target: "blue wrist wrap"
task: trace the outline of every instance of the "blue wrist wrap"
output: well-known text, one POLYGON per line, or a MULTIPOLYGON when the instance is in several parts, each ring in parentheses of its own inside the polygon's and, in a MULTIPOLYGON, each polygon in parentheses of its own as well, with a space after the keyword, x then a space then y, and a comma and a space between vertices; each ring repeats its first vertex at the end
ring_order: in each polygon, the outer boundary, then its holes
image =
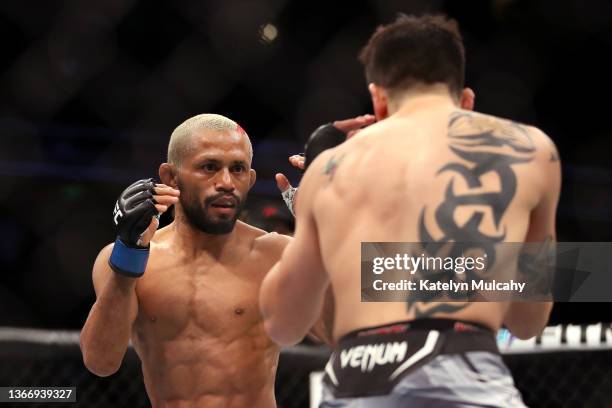
POLYGON ((136 278, 143 275, 147 264, 149 253, 149 248, 133 248, 127 246, 117 237, 109 261, 111 267, 115 272, 128 277, 136 278))

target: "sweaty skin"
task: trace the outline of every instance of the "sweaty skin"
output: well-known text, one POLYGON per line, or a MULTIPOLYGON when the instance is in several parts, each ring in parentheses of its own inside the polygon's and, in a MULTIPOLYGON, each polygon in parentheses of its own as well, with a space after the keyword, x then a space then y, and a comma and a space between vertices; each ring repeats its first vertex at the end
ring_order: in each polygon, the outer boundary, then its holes
POLYGON ((145 275, 137 282, 138 314, 132 327, 132 343, 141 360, 146 389, 153 407, 270 407, 275 407, 274 382, 279 350, 265 333, 258 307, 258 292, 262 278, 279 256, 286 240, 279 235, 266 233, 238 221, 235 230, 235 241, 227 244, 218 254, 188 253, 172 224, 157 232, 151 246, 151 252, 145 275))
POLYGON ((516 335, 523 338, 533 336, 545 326, 552 306, 550 302, 444 303, 442 298, 434 298, 429 302, 404 302, 370 303, 361 301, 360 242, 448 242, 479 238, 484 242, 541 242, 555 238, 555 214, 560 188, 560 168, 554 145, 547 136, 537 129, 494 117, 460 110, 447 94, 424 94, 415 96, 386 119, 368 127, 342 145, 324 152, 314 161, 302 180, 296 206, 297 219, 294 240, 286 249, 280 261, 268 275, 262 286, 261 301, 267 332, 282 346, 300 341, 306 327, 318 316, 322 306, 323 294, 330 284, 335 300, 335 340, 356 329, 422 317, 446 317, 476 322, 497 330, 504 324, 516 335), (291 305, 291 314, 284 312, 291 305))
MULTIPOLYGON (((258 303, 259 287, 264 276, 279 258, 290 237, 268 233, 238 221, 230 233, 218 235, 207 234, 196 228, 188 221, 181 203, 158 196, 155 201, 176 204, 175 222, 155 233, 150 243, 150 255, 144 276, 136 280, 115 274, 108 265, 112 244, 101 250, 93 269, 93 279, 97 298, 81 334, 81 346, 86 366, 94 373, 105 376, 118 370, 130 338, 141 360, 145 384, 152 406, 156 408, 190 407, 275 407, 274 384, 279 349, 265 333, 258 303)), ((181 197, 197 204, 216 194, 235 194, 242 202, 255 179, 246 145, 239 135, 216 132, 201 132, 194 137, 194 150, 181 165, 180 172, 165 162, 160 168, 160 175, 165 186, 178 187, 180 177, 181 197)), ((209 215, 217 220, 234 214, 235 209, 209 207, 209 215)))

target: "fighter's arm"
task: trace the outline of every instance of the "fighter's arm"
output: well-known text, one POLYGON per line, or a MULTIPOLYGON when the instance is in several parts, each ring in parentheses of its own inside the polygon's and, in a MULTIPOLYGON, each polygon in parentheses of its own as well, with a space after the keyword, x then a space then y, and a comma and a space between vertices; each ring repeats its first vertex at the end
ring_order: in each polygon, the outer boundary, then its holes
POLYGON ((80 343, 84 362, 89 371, 99 376, 107 376, 116 372, 120 365, 128 345, 131 334, 131 328, 136 318, 138 311, 138 304, 135 291, 136 279, 118 275, 111 268, 108 263, 114 244, 110 244, 100 251, 93 268, 92 277, 97 300, 92 307, 80 336, 80 343))
MULTIPOLYGON (((325 296, 324 304, 321 315, 311 328, 307 334, 311 339, 317 342, 324 343, 331 346, 333 342, 331 335, 331 330, 333 322, 333 315, 334 307, 333 296, 330 289, 325 296)), ((267 244, 266 258, 272 260, 272 266, 274 266, 280 258, 284 250, 293 238, 282 234, 278 234, 273 232, 265 235, 263 239, 267 244)))
MULTIPOLYGON (((554 251, 554 244, 556 240, 556 230, 555 225, 556 211, 560 193, 561 179, 560 160, 556 149, 553 143, 547 136, 537 129, 531 129, 535 137, 537 151, 535 179, 540 181, 539 188, 541 193, 539 201, 531 211, 528 231, 524 242, 543 243, 539 245, 533 245, 529 247, 535 247, 539 253, 527 253, 527 262, 531 259, 555 256, 548 251, 554 251)), ((512 302, 504 320, 505 325, 517 338, 526 339, 538 335, 543 330, 547 323, 553 306, 553 302, 545 302, 526 301, 522 302, 512 302)), ((544 275, 548 271, 536 269, 536 273, 544 275)), ((519 263, 519 274, 524 266, 519 263)), ((545 280, 548 276, 540 276, 545 280)))
POLYGON ((178 201, 178 191, 164 185, 151 185, 152 181, 136 182, 123 192, 117 204, 115 215, 118 231, 118 240, 101 250, 94 264, 92 276, 96 298, 80 335, 80 344, 85 365, 93 373, 100 376, 108 376, 117 371, 125 353, 131 334, 131 330, 138 312, 138 304, 135 290, 137 278, 145 270, 148 254, 148 246, 158 226, 158 220, 153 214, 165 212, 169 206, 178 201))
POLYGON ((322 153, 305 174, 300 187, 300 192, 296 204, 296 228, 294 238, 285 249, 279 261, 266 276, 262 284, 260 295, 260 305, 266 330, 271 338, 280 345, 285 346, 300 342, 321 316, 326 290, 329 283, 320 252, 317 228, 313 215, 312 208, 319 173, 316 167, 327 153, 322 153))
POLYGON ((335 300, 331 286, 328 286, 324 296, 324 300, 321 313, 318 319, 308 333, 308 337, 318 343, 322 343, 332 347, 336 344, 333 338, 333 331, 335 312, 335 300))

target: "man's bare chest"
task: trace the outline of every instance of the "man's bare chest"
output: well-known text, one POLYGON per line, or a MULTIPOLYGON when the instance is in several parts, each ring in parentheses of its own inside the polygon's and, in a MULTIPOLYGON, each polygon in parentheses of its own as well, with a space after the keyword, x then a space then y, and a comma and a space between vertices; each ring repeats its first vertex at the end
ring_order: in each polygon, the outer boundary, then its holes
POLYGON ((178 336, 198 336, 204 333, 213 336, 232 336, 261 323, 258 301, 260 284, 264 274, 257 266, 246 263, 237 267, 228 267, 220 265, 159 267, 148 270, 138 283, 137 292, 139 307, 137 325, 165 338, 174 338, 178 336))

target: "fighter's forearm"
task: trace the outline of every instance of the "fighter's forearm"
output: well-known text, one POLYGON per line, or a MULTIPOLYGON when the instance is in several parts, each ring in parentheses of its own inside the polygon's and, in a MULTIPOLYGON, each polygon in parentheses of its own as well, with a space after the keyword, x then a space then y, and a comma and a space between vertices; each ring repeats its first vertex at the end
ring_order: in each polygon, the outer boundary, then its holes
POLYGON ((331 286, 330 285, 325 294, 324 303, 320 317, 309 331, 308 336, 315 341, 326 344, 331 347, 334 347, 335 343, 333 335, 334 317, 335 311, 335 302, 331 286))
POLYGON ((285 332, 291 328, 283 323, 287 320, 288 305, 285 304, 281 287, 281 283, 278 275, 278 271, 281 263, 277 262, 268 273, 262 282, 260 293, 260 307, 264 323, 264 327, 271 339, 281 345, 285 345, 287 337, 285 332))
POLYGON ((100 376, 109 376, 118 370, 128 345, 131 334, 131 328, 134 320, 133 313, 134 302, 136 302, 135 285, 135 279, 127 278, 111 273, 105 287, 93 306, 87 319, 80 336, 80 344, 85 365, 93 373, 100 376))
POLYGON ((503 322, 505 326, 509 329, 512 334, 521 339, 527 339, 540 334, 547 325, 554 302, 512 302, 503 322))
POLYGON ((309 287, 302 286, 288 278, 281 270, 282 265, 279 261, 267 275, 262 283, 260 294, 260 305, 266 331, 273 341, 282 346, 287 346, 295 344, 302 340, 310 329, 315 323, 320 314, 323 303, 324 291, 312 291, 309 287), (303 297, 304 293, 308 293, 308 297, 303 297))

